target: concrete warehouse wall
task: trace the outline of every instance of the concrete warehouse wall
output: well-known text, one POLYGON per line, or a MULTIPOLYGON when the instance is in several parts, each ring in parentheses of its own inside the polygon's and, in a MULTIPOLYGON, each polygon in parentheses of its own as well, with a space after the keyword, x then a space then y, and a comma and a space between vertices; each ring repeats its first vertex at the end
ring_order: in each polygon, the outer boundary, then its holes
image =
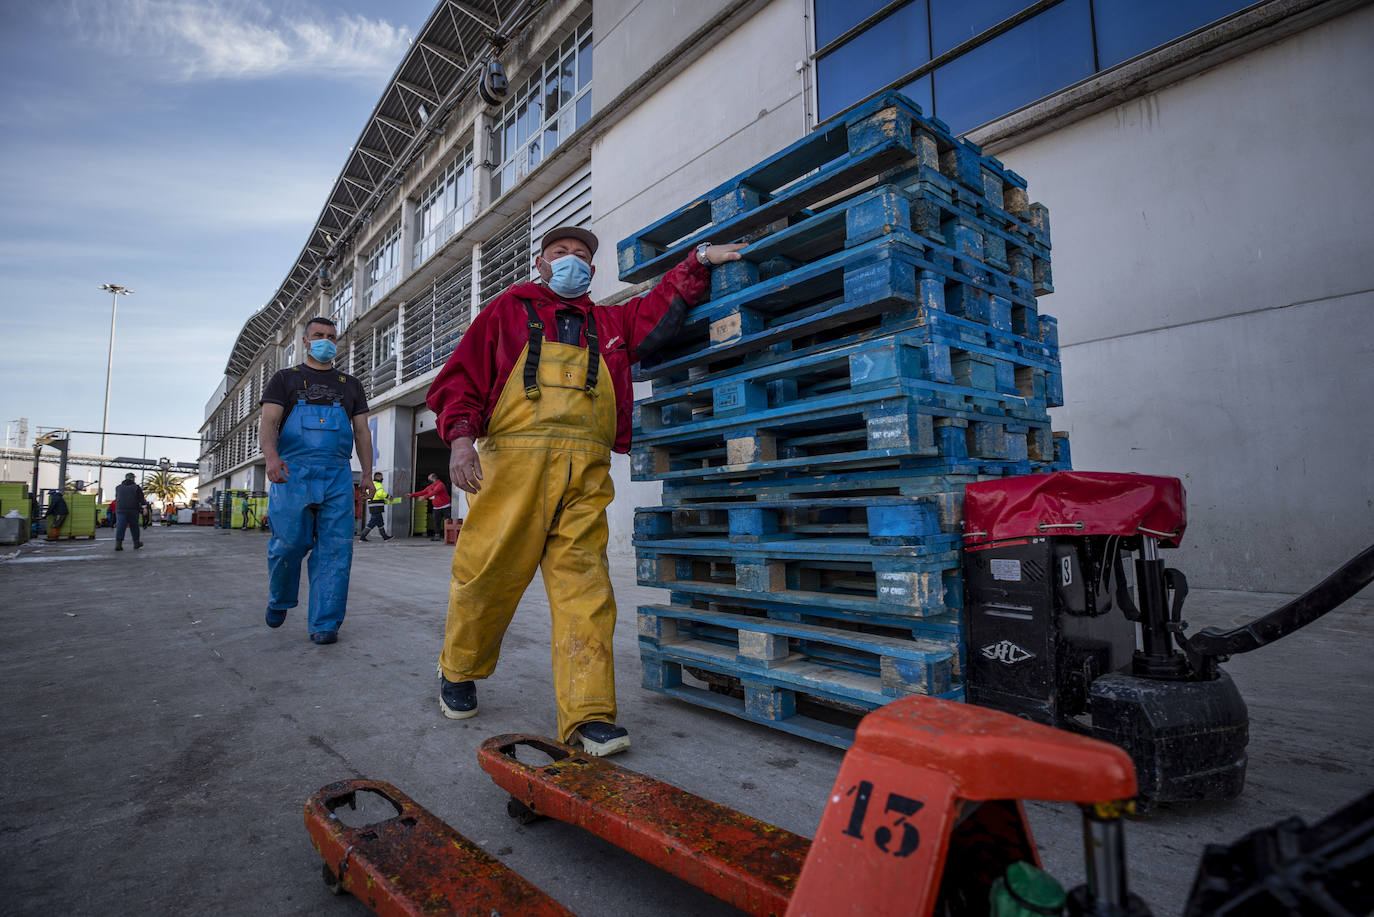
POLYGON ((1188 489, 1190 521, 1183 548, 1169 556, 1200 587, 1300 592, 1374 540, 1374 429, 1368 402, 1374 387, 1374 184, 1368 164, 1374 147, 1374 8, 1365 7, 1161 90, 997 155, 1029 180, 1030 191, 1050 208, 1056 293, 1042 299, 1042 309, 1059 318, 1066 405, 1055 413, 1056 428, 1070 431, 1074 467, 1177 475, 1188 489))

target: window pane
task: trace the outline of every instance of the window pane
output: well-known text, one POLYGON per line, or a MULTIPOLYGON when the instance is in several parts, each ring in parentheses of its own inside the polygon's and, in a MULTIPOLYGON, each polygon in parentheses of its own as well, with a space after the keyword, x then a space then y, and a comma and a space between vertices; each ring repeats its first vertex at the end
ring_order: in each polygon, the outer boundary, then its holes
POLYGON ((528 104, 522 104, 518 110, 516 118, 516 132, 515 143, 510 152, 512 152, 527 141, 529 133, 529 108, 528 104))
POLYGON ((924 3, 913 3, 896 11, 867 30, 818 60, 817 67, 819 117, 822 121, 929 60, 927 26, 924 3))
POLYGON ((577 58, 578 64, 578 80, 577 87, 579 91, 591 82, 593 71, 592 40, 589 33, 579 46, 577 58))
POLYGON ((982 0, 976 3, 970 3, 965 0, 930 0, 930 23, 933 54, 937 56, 978 35, 1031 5, 1031 0, 982 0))
POLYGON ((547 77, 544 88, 544 110, 551 113, 557 112, 561 105, 558 75, 554 70, 547 77))
POLYGON ((934 75, 934 114, 949 124, 953 133, 960 134, 1079 81, 1093 73, 1093 59, 1088 0, 1067 0, 938 69, 934 75))
POLYGON ((551 126, 544 131, 544 147, 546 153, 550 153, 558 146, 558 137, 557 122, 551 122, 551 126))
POLYGON ((1106 69, 1252 5, 1246 0, 1156 0, 1147 4, 1136 0, 1094 0, 1093 6, 1098 42, 1099 66, 1106 69))
MULTIPOLYGON (((891 0, 815 0, 815 28, 816 48, 821 48, 847 30, 885 6, 891 0)), ((915 0, 914 6, 922 7, 922 16, 924 16, 924 0, 915 0)))
POLYGON ((577 100, 576 109, 576 114, 575 129, 582 127, 589 120, 591 113, 591 93, 587 92, 577 100))
MULTIPOLYGON (((561 82, 562 92, 562 101, 565 105, 572 98, 576 91, 575 86, 575 59, 570 56, 562 61, 559 77, 561 82)), ((547 108, 549 117, 553 117, 557 113, 557 108, 547 108)))

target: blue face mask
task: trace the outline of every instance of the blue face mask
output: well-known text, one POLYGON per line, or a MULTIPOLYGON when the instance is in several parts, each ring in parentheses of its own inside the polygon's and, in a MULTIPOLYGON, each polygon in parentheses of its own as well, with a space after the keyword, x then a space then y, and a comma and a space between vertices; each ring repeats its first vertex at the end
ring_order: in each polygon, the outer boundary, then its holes
POLYGON ((591 279, 591 268, 585 261, 574 255, 566 255, 551 261, 552 275, 547 284, 553 291, 565 299, 573 299, 583 296, 589 288, 591 279))
POLYGON ((320 362, 327 363, 332 361, 336 355, 337 351, 337 347, 335 343, 327 339, 316 339, 310 342, 310 355, 316 360, 320 362))

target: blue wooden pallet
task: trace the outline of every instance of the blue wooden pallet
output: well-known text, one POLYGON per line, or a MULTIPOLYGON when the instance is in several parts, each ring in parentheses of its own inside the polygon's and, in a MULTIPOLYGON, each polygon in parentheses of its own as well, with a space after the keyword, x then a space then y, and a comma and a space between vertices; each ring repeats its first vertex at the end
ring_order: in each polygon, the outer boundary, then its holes
POLYGON ((961 408, 972 405, 979 411, 1041 421, 1062 387, 1058 359, 1044 354, 1046 348, 1019 347, 1017 338, 988 330, 968 334, 979 326, 950 327, 950 320, 933 320, 886 335, 861 335, 855 341, 818 345, 795 352, 778 354, 731 368, 713 363, 675 376, 687 376, 683 382, 665 376, 655 380, 651 394, 635 402, 635 427, 642 432, 658 431, 719 418, 737 417, 845 392, 860 392, 896 381, 910 380, 931 384, 926 401, 961 408))
POLYGON ((830 539, 744 545, 709 539, 635 540, 637 581, 642 585, 704 595, 731 596, 787 596, 793 601, 814 601, 826 607, 865 608, 915 617, 938 616, 951 611, 949 589, 956 584, 960 565, 957 534, 930 537, 922 545, 874 546, 865 539, 830 539))
POLYGON ((932 258, 957 264, 962 271, 975 274, 985 265, 1005 274, 1013 288, 1029 298, 1049 292, 1049 235, 1026 223, 1013 230, 960 208, 940 188, 919 179, 905 185, 889 182, 828 204, 826 208, 794 223, 755 240, 741 252, 742 260, 717 266, 712 273, 711 297, 716 299, 803 264, 815 261, 900 230, 913 233, 932 243, 932 258))
MULTIPOLYGON (((722 658, 688 648, 664 651, 641 646, 642 686, 649 690, 839 748, 848 748, 854 740, 854 730, 864 714, 895 699, 863 691, 871 699, 855 700, 850 697, 861 693, 856 678, 835 679, 834 671, 813 663, 800 663, 792 670, 739 675, 722 658), (684 667, 696 675, 704 675, 738 687, 736 691, 718 691, 684 682, 684 667), (826 708, 826 716, 818 715, 817 708, 826 708)), ((963 700, 965 695, 961 684, 935 696, 950 700, 963 700)))
POLYGON ((931 457, 930 473, 951 473, 954 467, 992 466, 1005 473, 1031 473, 1054 460, 1049 420, 1042 406, 1028 406, 1021 400, 961 389, 959 401, 949 397, 951 387, 905 379, 895 379, 873 388, 805 398, 781 406, 640 431, 631 450, 631 473, 635 480, 699 479, 714 476, 751 476, 783 469, 837 470, 842 468, 889 467, 908 458, 931 457))
POLYGON ((674 506, 640 507, 635 510, 634 539, 642 542, 689 537, 724 538, 735 544, 841 537, 866 538, 874 545, 912 545, 941 534, 962 534, 962 528, 946 521, 962 514, 950 511, 951 505, 962 503, 962 491, 914 497, 894 496, 830 496, 780 501, 758 500, 723 502, 701 502, 674 506))
POLYGON ((674 374, 706 360, 744 359, 765 352, 806 346, 813 341, 838 339, 879 326, 894 329, 921 323, 937 312, 987 326, 996 331, 1046 343, 1036 301, 1028 290, 1015 290, 1010 278, 984 265, 944 258, 930 243, 910 231, 899 229, 863 244, 805 264, 689 309, 675 343, 641 364, 636 375, 641 379, 674 374))
MULTIPOLYGON (((665 653, 692 647, 710 659, 731 662, 740 672, 779 671, 804 661, 862 677, 851 700, 871 701, 917 693, 938 695, 950 691, 959 647, 953 640, 897 638, 841 628, 723 612, 684 605, 640 605, 638 622, 640 644, 665 653)), ((843 674, 834 681, 853 686, 843 674)))
POLYGON ((692 584, 690 589, 673 588, 669 593, 669 603, 791 623, 809 624, 907 640, 929 640, 958 648, 954 663, 956 676, 962 674, 965 629, 963 624, 961 573, 956 569, 945 575, 945 611, 918 616, 910 615, 903 606, 890 610, 877 604, 873 598, 835 591, 822 594, 802 593, 767 593, 749 592, 715 584, 692 584))
POLYGON ((823 125, 804 138, 618 243, 620 279, 634 283, 662 273, 683 257, 687 249, 701 241, 725 241, 743 238, 765 226, 810 215, 807 209, 891 169, 898 175, 923 167, 948 179, 945 190, 978 200, 990 216, 1032 221, 1024 180, 968 142, 953 137, 941 121, 922 117, 919 107, 898 93, 889 92, 823 125))

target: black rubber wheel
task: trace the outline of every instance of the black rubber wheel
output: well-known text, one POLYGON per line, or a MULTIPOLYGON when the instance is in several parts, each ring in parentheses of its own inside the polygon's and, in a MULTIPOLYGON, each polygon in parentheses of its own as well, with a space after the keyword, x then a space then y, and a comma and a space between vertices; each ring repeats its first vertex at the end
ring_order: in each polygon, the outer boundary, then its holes
POLYGON ((529 806, 513 797, 507 800, 506 809, 508 815, 522 825, 526 825, 541 821, 547 818, 529 806))
POLYGON ((330 892, 334 895, 342 896, 348 893, 344 887, 342 881, 331 869, 327 863, 322 863, 322 877, 325 885, 330 892))

